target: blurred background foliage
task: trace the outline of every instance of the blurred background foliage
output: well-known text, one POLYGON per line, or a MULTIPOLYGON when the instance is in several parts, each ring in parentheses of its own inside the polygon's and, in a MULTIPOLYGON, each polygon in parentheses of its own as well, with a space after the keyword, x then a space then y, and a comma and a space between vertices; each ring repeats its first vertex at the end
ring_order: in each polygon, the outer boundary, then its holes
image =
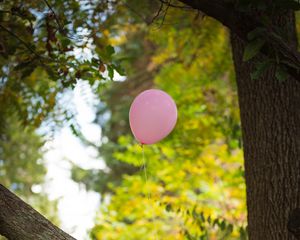
POLYGON ((218 23, 190 9, 161 6, 158 1, 122 1, 115 9, 115 13, 105 20, 104 24, 110 43, 117 51, 117 57, 126 58, 123 63, 127 77, 125 81, 108 82, 99 92, 102 103, 99 107, 96 122, 102 126, 102 144, 99 151, 108 168, 99 171, 82 169, 74 165, 72 172, 73 179, 102 194, 103 202, 99 211, 96 224, 91 233, 92 239, 246 239, 246 222, 245 189, 243 173, 243 156, 241 148, 241 133, 235 83, 229 43, 229 35, 225 28, 218 23), (174 131, 168 138, 157 144, 141 148, 131 135, 128 120, 128 110, 133 99, 139 92, 149 88, 158 88, 167 92, 175 99, 178 109, 178 122, 174 131), (145 179, 144 168, 146 168, 147 180, 145 179), (146 164, 143 163, 143 150, 146 164))
POLYGON ((55 223, 59 223, 57 216, 57 202, 50 202, 43 190, 35 191, 45 180, 46 169, 43 158, 44 152, 43 148, 46 137, 62 125, 69 125, 74 133, 88 145, 97 147, 84 138, 74 118, 74 110, 64 99, 79 80, 87 81, 101 100, 95 121, 102 129, 102 145, 98 148, 100 161, 104 161, 107 167, 102 170, 86 170, 74 165, 72 169, 72 178, 87 188, 101 193, 102 201, 94 227, 89 236, 94 239, 247 239, 246 224, 245 187, 243 173, 243 158, 239 114, 229 40, 229 34, 223 26, 198 12, 174 2, 177 7, 162 5, 160 1, 140 0, 105 1, 75 0, 13 1, 0 1, 0 156, 0 182, 43 213, 55 223), (133 98, 142 91, 150 88, 159 88, 169 93, 175 99, 178 109, 178 123, 172 134, 160 143, 141 148, 131 134, 128 121, 128 111, 133 98), (125 81, 118 81, 120 75, 126 75, 125 81))

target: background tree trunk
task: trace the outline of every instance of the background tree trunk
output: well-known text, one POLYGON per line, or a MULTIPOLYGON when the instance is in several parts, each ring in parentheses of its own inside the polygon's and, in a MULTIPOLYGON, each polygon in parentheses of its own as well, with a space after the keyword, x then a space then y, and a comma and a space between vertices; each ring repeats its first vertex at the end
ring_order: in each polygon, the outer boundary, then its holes
POLYGON ((23 201, 0 184, 0 234, 6 237, 10 240, 56 240, 76 240, 66 233, 61 230, 23 201))
MULTIPOLYGON (((231 37, 233 56, 237 81, 242 127, 245 163, 245 174, 247 190, 248 226, 249 239, 254 240, 276 240, 297 239, 300 223, 299 214, 293 214, 300 205, 300 86, 299 82, 289 79, 281 82, 275 78, 275 67, 266 71, 258 80, 252 80, 250 74, 254 68, 254 61, 262 60, 260 56, 250 62, 243 62, 242 58, 245 45, 241 39, 233 33, 231 37)), ((280 27, 285 34, 287 43, 296 47, 296 38, 294 14, 291 12, 273 19, 274 27, 280 27)))

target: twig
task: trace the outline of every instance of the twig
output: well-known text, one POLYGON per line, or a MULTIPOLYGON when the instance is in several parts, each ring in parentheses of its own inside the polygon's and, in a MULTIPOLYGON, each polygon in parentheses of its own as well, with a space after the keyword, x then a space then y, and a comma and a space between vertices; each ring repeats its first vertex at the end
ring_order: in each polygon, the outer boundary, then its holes
POLYGON ((168 10, 171 5, 171 0, 168 0, 170 1, 166 3, 167 5, 166 9, 164 13, 163 18, 159 26, 159 28, 161 28, 165 20, 165 18, 167 14, 168 10))
POLYGON ((188 6, 182 6, 173 4, 170 2, 172 1, 168 2, 164 0, 159 0, 161 3, 169 5, 171 7, 183 9, 190 9, 194 10, 192 7, 188 6))
POLYGON ((150 24, 154 22, 157 17, 159 16, 163 8, 164 4, 162 1, 159 9, 155 16, 153 17, 150 23, 150 24))
POLYGON ((147 24, 149 24, 148 21, 143 17, 145 16, 143 16, 137 11, 124 1, 125 2, 122 2, 124 5, 126 7, 135 14, 139 17, 147 24))
POLYGON ((59 28, 59 32, 62 33, 63 33, 63 29, 64 31, 63 27, 60 22, 55 12, 47 0, 43 0, 53 14, 55 19, 57 23, 59 28))

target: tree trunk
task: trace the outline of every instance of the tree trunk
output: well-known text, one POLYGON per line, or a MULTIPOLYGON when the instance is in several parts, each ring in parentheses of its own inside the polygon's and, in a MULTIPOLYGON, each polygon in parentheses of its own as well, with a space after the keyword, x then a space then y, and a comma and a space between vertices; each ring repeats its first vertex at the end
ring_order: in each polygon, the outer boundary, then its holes
MULTIPOLYGON (((245 163, 245 172, 247 195, 248 223, 248 232, 250 240, 275 240, 300 239, 300 215, 299 210, 300 202, 300 82, 289 79, 281 82, 275 78, 275 67, 266 71, 258 80, 252 80, 250 74, 254 68, 254 61, 262 60, 260 55, 251 61, 243 62, 242 58, 245 44, 238 36, 232 33, 231 40, 237 82, 242 128, 245 163)), ((280 27, 287 37, 286 42, 292 46, 296 45, 294 14, 291 12, 273 19, 274 26, 280 27)))
POLYGON ((10 240, 72 240, 76 240, 64 232, 54 225, 31 207, 15 195, 0 184, 0 234, 6 237, 10 240))

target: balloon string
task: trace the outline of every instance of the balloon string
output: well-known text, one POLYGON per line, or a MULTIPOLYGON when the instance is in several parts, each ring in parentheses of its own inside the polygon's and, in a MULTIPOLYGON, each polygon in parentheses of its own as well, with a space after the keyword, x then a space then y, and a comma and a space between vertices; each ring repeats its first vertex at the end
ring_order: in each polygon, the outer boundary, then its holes
POLYGON ((142 149, 142 155, 143 165, 144 171, 145 181, 145 185, 146 185, 148 181, 147 178, 146 162, 145 160, 144 145, 143 144, 141 145, 142 149))
MULTIPOLYGON (((144 170, 145 182, 145 186, 148 187, 146 186, 148 181, 147 175, 146 164, 145 155, 144 148, 144 144, 141 144, 142 150, 142 158, 144 170)), ((147 187, 146 190, 146 195, 149 201, 151 197, 150 193, 151 192, 147 190, 147 187)), ((154 225, 155 230, 154 228, 155 232, 154 234, 155 240, 157 240, 158 239, 157 230, 155 226, 154 225)), ((153 216, 154 218, 154 213, 153 216)))

